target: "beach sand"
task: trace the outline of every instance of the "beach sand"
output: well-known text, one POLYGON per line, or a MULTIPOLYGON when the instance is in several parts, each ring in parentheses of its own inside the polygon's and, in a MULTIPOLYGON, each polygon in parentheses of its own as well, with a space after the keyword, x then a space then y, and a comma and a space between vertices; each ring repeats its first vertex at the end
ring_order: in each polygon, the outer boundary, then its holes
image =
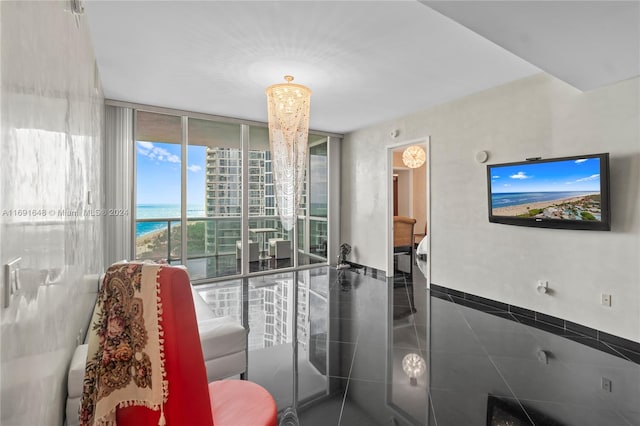
POLYGON ((493 216, 516 216, 525 214, 532 209, 543 209, 558 204, 576 202, 592 195, 598 195, 594 193, 595 194, 587 194, 582 196, 537 202, 533 203, 528 203, 493 209, 493 216))
POLYGON ((141 255, 152 251, 153 241, 160 235, 167 232, 166 228, 160 230, 154 231, 144 235, 136 239, 136 255, 137 257, 141 255))

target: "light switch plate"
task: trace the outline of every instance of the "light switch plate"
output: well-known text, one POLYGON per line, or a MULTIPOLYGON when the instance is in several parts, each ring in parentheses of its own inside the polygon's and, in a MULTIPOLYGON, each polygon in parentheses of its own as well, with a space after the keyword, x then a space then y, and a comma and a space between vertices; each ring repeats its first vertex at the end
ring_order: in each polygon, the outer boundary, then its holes
POLYGON ((20 286, 19 281, 19 263, 21 260, 21 258, 17 258, 4 265, 4 276, 2 293, 3 297, 3 307, 7 309, 10 305, 12 297, 15 292, 19 290, 20 286))

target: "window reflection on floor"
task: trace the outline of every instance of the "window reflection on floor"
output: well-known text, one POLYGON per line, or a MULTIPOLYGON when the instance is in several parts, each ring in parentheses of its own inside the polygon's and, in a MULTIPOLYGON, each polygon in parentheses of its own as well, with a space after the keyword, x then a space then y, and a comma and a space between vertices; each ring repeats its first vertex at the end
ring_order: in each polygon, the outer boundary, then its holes
MULTIPOLYGON (((293 351, 292 346, 294 326, 296 327, 298 347, 299 400, 304 400, 319 394, 324 395, 327 391, 327 335, 328 313, 328 267, 320 268, 298 272, 298 299, 297 320, 294 321, 295 310, 293 304, 294 272, 248 278, 248 320, 249 332, 248 337, 249 359, 248 375, 250 380, 260 383, 271 391, 281 408, 292 404, 293 363, 293 351)), ((216 316, 229 316, 242 324, 242 280, 238 279, 210 285, 198 286, 198 291, 216 316)))

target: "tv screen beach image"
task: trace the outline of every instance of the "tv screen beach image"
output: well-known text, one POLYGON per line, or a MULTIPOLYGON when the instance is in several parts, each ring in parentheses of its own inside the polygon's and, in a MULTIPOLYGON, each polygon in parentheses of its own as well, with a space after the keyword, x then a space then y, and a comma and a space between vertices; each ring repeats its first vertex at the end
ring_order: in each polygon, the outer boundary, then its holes
POLYGON ((502 165, 491 166, 489 170, 491 185, 491 206, 493 215, 498 216, 585 221, 601 221, 600 158, 584 158, 570 160, 535 163, 524 163, 516 165, 502 165))

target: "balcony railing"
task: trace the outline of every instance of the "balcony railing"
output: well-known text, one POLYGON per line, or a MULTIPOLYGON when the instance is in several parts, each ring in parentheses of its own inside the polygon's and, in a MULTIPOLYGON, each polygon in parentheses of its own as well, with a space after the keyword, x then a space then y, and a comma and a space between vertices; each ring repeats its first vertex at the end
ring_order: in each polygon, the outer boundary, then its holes
MULTIPOLYGON (((209 258, 223 256, 236 255, 236 241, 241 240, 241 217, 226 217, 199 217, 187 218, 187 260, 209 258)), ((180 262, 182 254, 182 228, 180 218, 149 218, 136 220, 136 258, 158 260, 165 259, 170 262, 180 262)), ((310 217, 312 225, 308 237, 300 232, 302 238, 299 245, 299 249, 303 254, 307 254, 316 258, 326 258, 326 227, 327 218, 310 217), (308 253, 304 251, 305 243, 309 248, 308 253), (310 238, 307 243, 303 238, 310 238)), ((278 216, 251 216, 249 220, 249 228, 271 228, 278 229, 270 237, 288 238, 288 232, 283 230, 278 216)), ((298 220, 306 220, 303 216, 298 220)))

